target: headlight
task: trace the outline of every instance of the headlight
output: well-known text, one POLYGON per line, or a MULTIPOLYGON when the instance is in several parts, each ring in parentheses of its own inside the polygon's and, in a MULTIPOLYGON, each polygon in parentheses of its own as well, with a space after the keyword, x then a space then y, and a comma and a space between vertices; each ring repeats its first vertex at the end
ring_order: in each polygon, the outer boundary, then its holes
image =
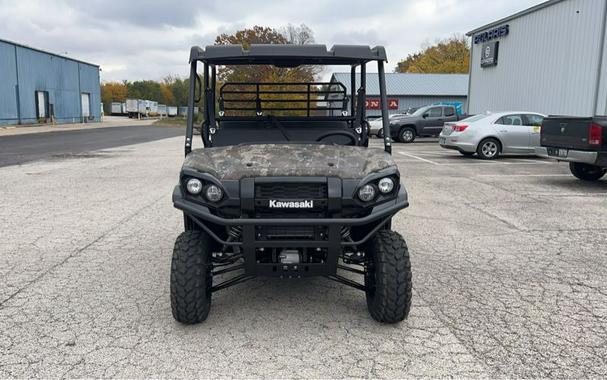
POLYGON ((394 182, 391 178, 387 177, 386 177, 379 180, 378 185, 379 191, 384 194, 390 193, 394 188, 394 182))
POLYGON ((368 184, 360 188, 358 192, 358 196, 362 201, 367 202, 372 201, 375 197, 376 191, 374 187, 372 185, 368 184))
POLYGON ((201 181, 195 178, 192 178, 187 181, 186 186, 188 192, 193 195, 196 195, 201 193, 203 187, 201 181))
POLYGON ((214 185, 210 185, 206 187, 205 195, 208 200, 212 202, 217 202, 222 199, 223 195, 223 191, 218 186, 214 185))

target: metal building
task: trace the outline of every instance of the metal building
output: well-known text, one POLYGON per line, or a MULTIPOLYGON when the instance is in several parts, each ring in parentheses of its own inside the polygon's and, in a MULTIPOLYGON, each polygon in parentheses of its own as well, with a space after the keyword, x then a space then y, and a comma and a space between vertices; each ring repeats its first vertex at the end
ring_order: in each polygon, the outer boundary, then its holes
POLYGON ((0 124, 31 124, 55 122, 60 123, 67 123, 101 121, 99 66, 4 40, 0 40, 0 124))
POLYGON ((605 31, 607 19, 607 0, 550 0, 523 11, 473 30, 467 34, 472 40, 469 92, 469 113, 516 110, 575 116, 607 115, 607 40, 605 31))
MULTIPOLYGON (((401 73, 386 73, 386 86, 388 98, 389 113, 401 113, 412 107, 416 108, 437 102, 446 101, 452 102, 456 101, 461 102, 466 106, 468 89, 468 75, 462 74, 423 74, 401 73)), ((377 73, 366 73, 367 116, 379 116, 381 113, 379 105, 379 86, 377 73)), ((347 88, 347 94, 351 94, 350 83, 350 73, 334 73, 331 78, 331 82, 340 82, 347 88)), ((361 75, 357 75, 356 86, 358 88, 361 75)), ((350 107, 348 102, 347 110, 350 107)))

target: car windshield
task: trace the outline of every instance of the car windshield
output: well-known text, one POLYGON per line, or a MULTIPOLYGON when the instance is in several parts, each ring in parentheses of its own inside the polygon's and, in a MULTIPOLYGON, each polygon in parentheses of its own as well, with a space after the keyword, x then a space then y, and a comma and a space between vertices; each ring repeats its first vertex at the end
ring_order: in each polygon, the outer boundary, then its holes
POLYGON ((420 116, 430 108, 428 107, 423 107, 416 110, 416 111, 411 114, 411 115, 416 116, 420 116))

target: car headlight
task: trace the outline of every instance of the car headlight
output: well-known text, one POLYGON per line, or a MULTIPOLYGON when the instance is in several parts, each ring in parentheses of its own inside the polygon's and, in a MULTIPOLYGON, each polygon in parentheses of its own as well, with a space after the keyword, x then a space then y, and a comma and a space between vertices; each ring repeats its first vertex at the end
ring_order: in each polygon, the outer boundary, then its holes
POLYGON ((195 178, 192 178, 187 181, 186 186, 188 192, 193 195, 197 195, 201 193, 203 186, 201 181, 195 178))
POLYGON ((222 199, 223 195, 223 191, 217 186, 212 184, 208 186, 207 186, 205 191, 205 195, 208 200, 212 202, 217 202, 222 199))
POLYGON ((394 188, 394 182, 391 178, 387 177, 386 177, 379 180, 378 185, 379 191, 384 194, 391 193, 394 188))
POLYGON ((374 199, 376 194, 376 191, 373 185, 368 184, 366 185, 365 185, 359 189, 358 194, 359 199, 365 202, 368 202, 374 199))

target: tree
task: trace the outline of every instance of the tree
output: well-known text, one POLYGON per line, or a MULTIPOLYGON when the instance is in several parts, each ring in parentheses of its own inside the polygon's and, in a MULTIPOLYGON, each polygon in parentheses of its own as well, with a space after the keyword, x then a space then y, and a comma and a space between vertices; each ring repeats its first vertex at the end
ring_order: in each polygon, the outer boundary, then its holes
POLYGON ((315 42, 314 39, 313 31, 308 27, 304 24, 302 24, 298 27, 291 24, 289 24, 283 28, 281 33, 286 39, 288 44, 303 45, 308 44, 312 44, 315 42))
POLYGON ((109 114, 111 111, 111 102, 124 102, 127 97, 127 88, 124 83, 114 82, 108 82, 101 85, 101 95, 102 101, 104 105, 104 111, 109 114))
MULTIPOLYGON (((174 104, 178 106, 184 106, 188 104, 189 84, 188 80, 180 78, 179 77, 170 75, 164 78, 163 84, 169 88, 172 96, 174 98, 174 102, 169 104, 174 104)), ((166 96, 169 97, 168 93, 166 96)))
MULTIPOLYGON (((248 82, 259 83, 268 82, 272 83, 287 82, 307 83, 314 82, 319 70, 317 66, 304 65, 291 68, 281 68, 269 65, 234 65, 218 67, 217 73, 218 87, 223 83, 230 82, 248 82)), ((290 24, 281 30, 268 27, 256 26, 238 31, 230 35, 224 33, 218 36, 215 41, 215 45, 240 44, 247 50, 251 44, 309 44, 314 43, 313 31, 303 24, 298 27, 290 24)), ((302 103, 297 102, 292 104, 284 102, 280 105, 285 108, 291 107, 303 107, 302 103)), ((288 90, 290 86, 281 86, 274 89, 288 90)), ((279 97, 267 94, 266 99, 279 97)), ((306 98, 304 95, 292 95, 296 97, 306 98)), ((276 104, 265 103, 268 108, 276 104)))
POLYGON ((469 59, 470 51, 466 37, 456 35, 448 39, 440 40, 432 46, 426 46, 422 51, 410 54, 404 59, 399 62, 395 71, 403 73, 468 73, 469 69, 469 59))

